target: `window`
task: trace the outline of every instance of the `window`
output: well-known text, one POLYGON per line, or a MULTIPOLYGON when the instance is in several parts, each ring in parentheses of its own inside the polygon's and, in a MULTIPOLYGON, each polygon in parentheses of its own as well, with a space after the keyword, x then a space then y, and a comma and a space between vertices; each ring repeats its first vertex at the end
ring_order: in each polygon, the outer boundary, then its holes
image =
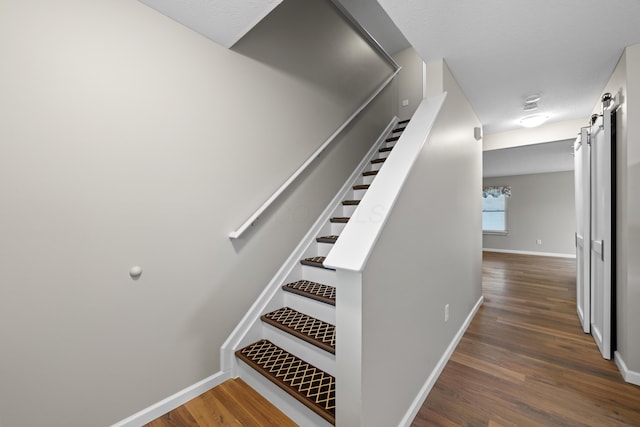
POLYGON ((483 204, 482 221, 483 233, 488 234, 508 234, 507 223, 507 199, 511 194, 511 189, 508 185, 504 187, 487 187, 483 188, 483 204))
POLYGON ((500 233, 505 234, 507 233, 506 212, 506 196, 501 195, 497 197, 490 197, 483 198, 483 203, 482 224, 484 233, 500 233))

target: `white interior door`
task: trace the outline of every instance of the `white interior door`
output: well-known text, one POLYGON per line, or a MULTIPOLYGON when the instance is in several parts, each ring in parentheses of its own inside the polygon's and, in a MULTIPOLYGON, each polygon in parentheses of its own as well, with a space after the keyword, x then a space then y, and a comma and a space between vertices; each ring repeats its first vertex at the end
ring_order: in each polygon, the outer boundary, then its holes
POLYGON ((604 117, 599 118, 591 128, 591 246, 591 332, 605 360, 611 358, 611 243, 611 152, 610 114, 605 110, 604 117))
POLYGON ((574 145, 575 179, 576 232, 576 298, 577 312, 584 332, 589 334, 591 325, 590 255, 590 162, 589 129, 583 128, 574 145))

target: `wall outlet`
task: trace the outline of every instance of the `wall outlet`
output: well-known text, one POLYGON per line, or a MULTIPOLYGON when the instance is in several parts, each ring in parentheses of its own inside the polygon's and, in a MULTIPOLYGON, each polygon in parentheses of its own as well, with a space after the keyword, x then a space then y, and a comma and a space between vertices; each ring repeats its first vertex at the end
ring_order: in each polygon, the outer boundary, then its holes
POLYGON ((409 101, 408 99, 404 99, 403 101, 402 99, 402 106, 407 106, 409 105, 409 101))
POLYGON ((536 244, 539 245, 543 244, 542 243, 542 241, 543 240, 540 239, 536 240, 536 244))
POLYGON ((448 322, 449 318, 449 304, 446 304, 444 310, 444 318, 445 322, 448 322))

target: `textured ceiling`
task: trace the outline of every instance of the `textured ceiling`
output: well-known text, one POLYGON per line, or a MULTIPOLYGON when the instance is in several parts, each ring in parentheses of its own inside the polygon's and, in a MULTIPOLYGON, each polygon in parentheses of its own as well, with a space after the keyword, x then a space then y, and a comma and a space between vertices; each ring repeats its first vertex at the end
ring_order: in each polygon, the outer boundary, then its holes
POLYGON ((519 119, 526 114, 523 110, 524 98, 531 93, 540 92, 539 112, 549 113, 553 122, 589 116, 625 47, 640 42, 640 1, 636 0, 441 0, 379 0, 380 4, 424 60, 444 58, 469 99, 485 128, 485 134, 518 128, 519 119))
MULTIPOLYGON (((392 54, 412 45, 425 61, 444 58, 470 101, 484 126, 485 134, 517 129, 521 118, 526 114, 523 110, 524 98, 531 94, 541 93, 538 111, 551 115, 550 123, 589 116, 625 47, 640 42, 640 0, 454 0, 339 0, 348 11, 392 54)), ((263 17, 279 4, 281 0, 139 0, 224 46, 230 46, 263 17)))

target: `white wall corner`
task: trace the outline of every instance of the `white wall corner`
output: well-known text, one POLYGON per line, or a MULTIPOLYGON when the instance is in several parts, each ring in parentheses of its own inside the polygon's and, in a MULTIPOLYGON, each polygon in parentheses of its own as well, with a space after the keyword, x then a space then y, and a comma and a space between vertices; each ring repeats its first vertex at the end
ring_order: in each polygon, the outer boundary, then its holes
POLYGON ((226 373, 220 371, 150 406, 112 425, 111 427, 139 427, 144 425, 180 406, 198 396, 214 388, 230 378, 226 373))
POLYGON ((336 284, 339 289, 340 298, 336 298, 336 330, 340 331, 336 336, 336 346, 341 350, 336 353, 336 377, 340 379, 336 384, 336 427, 361 426, 363 418, 362 394, 362 272, 339 269, 336 272, 336 284))
POLYGON ((484 297, 481 296, 472 309, 457 333, 454 337, 428 378, 397 427, 409 427, 419 411, 446 365, 454 351, 483 302, 484 297))
POLYGON ((614 360, 620 371, 624 380, 629 383, 640 386, 640 372, 630 370, 627 366, 619 352, 616 351, 614 354, 614 360))

